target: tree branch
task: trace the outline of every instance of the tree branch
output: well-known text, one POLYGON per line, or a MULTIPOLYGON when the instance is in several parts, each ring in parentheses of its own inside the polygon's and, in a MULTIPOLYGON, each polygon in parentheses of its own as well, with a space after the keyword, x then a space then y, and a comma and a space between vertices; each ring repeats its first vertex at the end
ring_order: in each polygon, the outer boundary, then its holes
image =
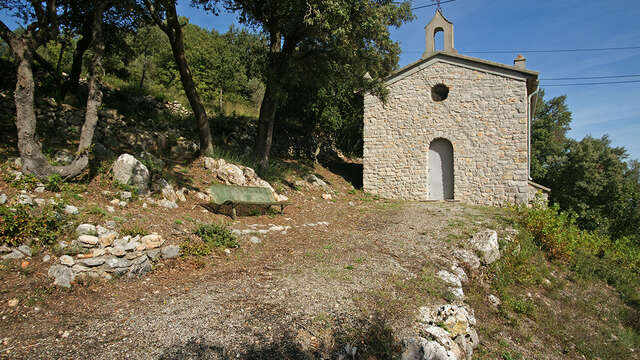
POLYGON ((16 36, 1 19, 0 22, 0 36, 10 47, 11 45, 11 41, 15 40, 16 36))
POLYGON ((144 3, 149 12, 149 14, 152 19, 160 29, 168 35, 169 35, 169 28, 165 25, 160 17, 156 11, 156 8, 152 2, 148 0, 144 0, 144 3))

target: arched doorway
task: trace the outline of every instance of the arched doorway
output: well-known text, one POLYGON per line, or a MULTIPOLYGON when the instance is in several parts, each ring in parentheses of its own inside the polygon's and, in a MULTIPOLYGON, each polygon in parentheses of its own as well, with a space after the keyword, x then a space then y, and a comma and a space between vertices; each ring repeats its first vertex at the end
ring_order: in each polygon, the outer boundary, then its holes
POLYGON ((453 160, 453 148, 451 143, 447 139, 439 138, 431 142, 429 149, 428 167, 429 197, 430 200, 445 200, 454 198, 454 183, 453 160))

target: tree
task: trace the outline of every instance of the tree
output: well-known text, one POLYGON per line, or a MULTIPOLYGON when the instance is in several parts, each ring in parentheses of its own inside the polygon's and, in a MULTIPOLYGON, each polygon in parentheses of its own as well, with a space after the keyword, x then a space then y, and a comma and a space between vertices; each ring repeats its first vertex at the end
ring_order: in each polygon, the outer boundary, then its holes
POLYGON ((570 124, 572 120, 572 115, 566 104, 566 95, 553 98, 549 101, 545 101, 544 96, 545 94, 542 88, 538 95, 538 99, 536 107, 536 112, 532 122, 531 155, 531 176, 535 181, 550 187, 555 178, 554 169, 562 159, 565 153, 568 142, 566 134, 570 129, 570 124))
MULTIPOLYGON (((305 72, 296 72, 296 67, 300 69, 312 69, 304 64, 312 64, 315 58, 331 53, 344 55, 337 61, 341 66, 350 67, 349 60, 354 60, 357 56, 344 56, 348 54, 370 55, 374 53, 383 54, 394 49, 393 43, 389 38, 388 26, 398 26, 411 18, 409 3, 400 4, 387 0, 330 1, 310 0, 290 0, 268 1, 246 0, 227 0, 226 7, 240 12, 242 22, 261 28, 268 38, 269 48, 265 76, 266 89, 259 116, 257 136, 254 149, 254 154, 261 168, 268 167, 277 108, 287 99, 288 89, 303 77, 295 77, 305 72)), ((397 65, 397 58, 381 56, 377 60, 395 60, 391 67, 397 65)), ((381 79, 375 75, 383 75, 374 71, 371 75, 381 84, 381 79)), ((364 76, 365 72, 355 72, 355 76, 364 76)), ((211 1, 198 1, 209 5, 211 1)), ((384 65, 390 64, 383 61, 384 65)))
POLYGON ((23 169, 42 179, 54 174, 58 174, 65 178, 77 176, 86 168, 94 132, 98 119, 98 110, 102 102, 102 94, 100 88, 100 81, 104 44, 102 40, 102 20, 104 12, 113 4, 108 1, 92 1, 93 11, 92 49, 93 53, 88 72, 88 96, 86 105, 85 118, 74 160, 67 166, 52 166, 42 152, 42 144, 35 138, 36 128, 36 118, 34 106, 35 83, 33 73, 33 65, 37 49, 57 37, 59 33, 58 20, 58 7, 55 0, 47 0, 46 2, 32 1, 28 3, 16 0, 0 2, 0 9, 14 9, 16 15, 22 18, 28 25, 19 35, 0 20, 0 35, 10 47, 17 65, 17 78, 14 96, 16 107, 16 125, 18 132, 18 147, 23 163, 23 169))
POLYGON ((200 154, 207 154, 213 152, 213 142, 207 114, 195 85, 185 54, 183 27, 179 20, 176 9, 176 0, 143 0, 149 15, 160 29, 166 34, 169 40, 174 58, 179 70, 181 80, 185 92, 196 118, 199 132, 200 146, 200 154))

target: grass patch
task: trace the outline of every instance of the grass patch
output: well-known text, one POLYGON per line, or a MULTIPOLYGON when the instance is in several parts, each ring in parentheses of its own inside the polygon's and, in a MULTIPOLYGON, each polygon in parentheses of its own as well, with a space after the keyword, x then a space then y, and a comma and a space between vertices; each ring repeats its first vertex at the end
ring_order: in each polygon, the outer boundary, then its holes
POLYGON ((134 224, 126 227, 121 230, 121 234, 124 236, 129 236, 133 237, 138 236, 144 236, 149 234, 149 232, 145 230, 142 226, 138 224, 134 224))

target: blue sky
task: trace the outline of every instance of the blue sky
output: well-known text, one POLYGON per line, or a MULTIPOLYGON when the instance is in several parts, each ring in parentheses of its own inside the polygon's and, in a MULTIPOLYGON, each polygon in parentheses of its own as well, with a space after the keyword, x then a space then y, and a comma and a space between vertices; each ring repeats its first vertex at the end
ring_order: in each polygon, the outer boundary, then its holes
MULTIPOLYGON (((548 1, 530 0, 526 1, 488 0, 458 0, 442 5, 444 15, 454 23, 455 47, 461 53, 511 65, 518 52, 506 54, 470 54, 466 52, 489 50, 535 50, 624 47, 640 46, 640 0, 564 0, 548 1)), ((596 138, 608 133, 614 145, 625 147, 632 158, 640 159, 640 83, 588 86, 544 87, 547 99, 561 95, 567 95, 567 102, 573 114, 572 130, 569 135, 578 139, 590 134, 596 138)), ((542 84, 556 84, 593 82, 598 80, 544 81, 545 78, 603 76, 640 74, 640 49, 633 50, 562 53, 523 53, 527 60, 527 67, 539 72, 542 84)), ((398 29, 393 29, 392 38, 400 43, 402 49, 400 67, 419 59, 425 47, 424 28, 434 14, 435 7, 415 10, 416 19, 398 29)), ((219 16, 213 16, 198 9, 192 8, 187 0, 179 0, 178 12, 200 26, 225 32, 232 23, 238 25, 236 15, 222 12, 219 16)), ((430 4, 431 0, 413 0, 414 5, 430 4)), ((616 80, 640 80, 639 77, 616 80)))

